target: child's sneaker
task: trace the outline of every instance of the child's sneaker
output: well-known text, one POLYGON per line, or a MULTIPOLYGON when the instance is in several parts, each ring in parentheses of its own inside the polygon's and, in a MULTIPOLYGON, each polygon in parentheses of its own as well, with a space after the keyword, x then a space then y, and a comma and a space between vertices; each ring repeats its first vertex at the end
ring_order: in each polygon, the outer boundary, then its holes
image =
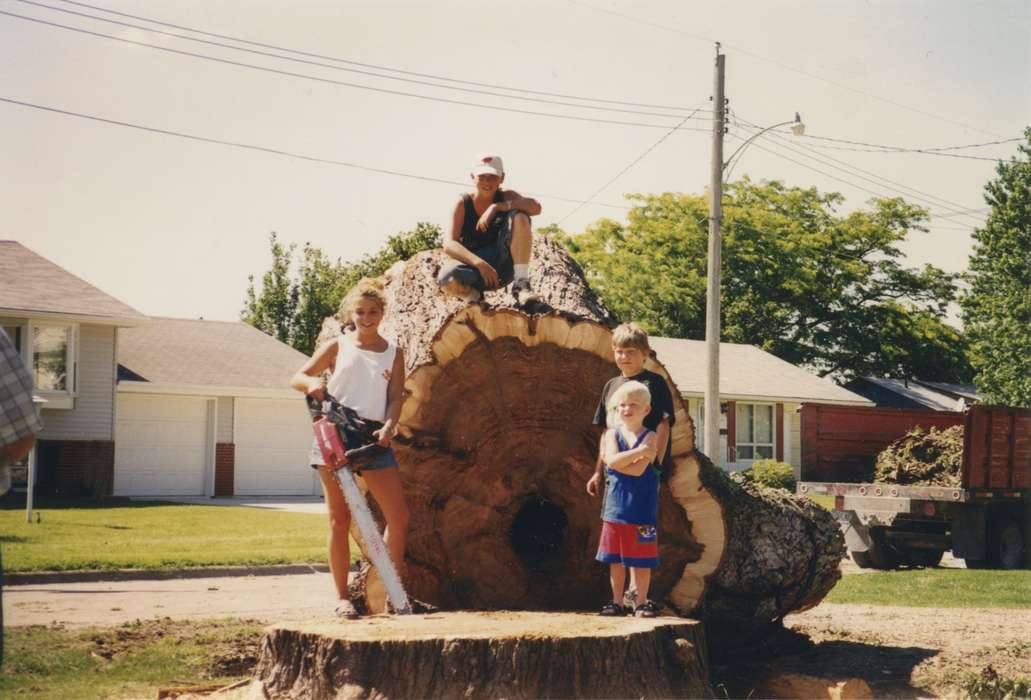
POLYGON ((603 606, 599 614, 602 616, 616 617, 621 616, 625 616, 627 612, 624 607, 612 601, 610 601, 603 606))
POLYGON ((636 606, 633 613, 635 617, 646 618, 652 618, 656 617, 658 613, 657 607, 651 600, 646 600, 646 601, 636 606))
POLYGON ((512 293, 516 300, 518 305, 524 307, 539 303, 542 299, 532 290, 528 279, 520 279, 512 283, 512 293))
POLYGON ((480 291, 454 277, 452 277, 441 285, 441 290, 447 294, 463 300, 470 303, 475 303, 481 300, 483 295, 480 291))

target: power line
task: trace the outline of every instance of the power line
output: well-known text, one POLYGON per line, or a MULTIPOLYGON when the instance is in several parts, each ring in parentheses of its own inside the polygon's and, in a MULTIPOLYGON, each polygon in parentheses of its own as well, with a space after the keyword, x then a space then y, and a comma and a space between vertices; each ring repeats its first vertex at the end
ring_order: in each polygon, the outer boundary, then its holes
MULTIPOLYGON (((472 107, 489 110, 539 116, 566 120, 661 129, 669 129, 670 125, 654 124, 550 113, 484 104, 418 94, 342 81, 242 62, 174 48, 160 46, 111 35, 0 10, 0 14, 11 17, 66 30, 155 50, 268 73, 375 92, 429 101, 472 107)), ((680 126, 679 130, 709 133, 710 129, 680 126)))
MULTIPOLYGON (((219 139, 127 122, 33 103, 0 96, 0 102, 126 128, 205 143, 220 145, 265 153, 307 161, 350 168, 370 172, 429 182, 467 187, 469 183, 381 168, 328 158, 308 155, 267 147, 219 139)), ((544 194, 536 194, 540 197, 568 203, 587 204, 586 200, 581 200, 544 194)), ((631 208, 625 205, 589 202, 598 206, 627 210, 631 208)))
POLYGON ((256 50, 148 27, 57 7, 33 0, 16 0, 25 4, 102 22, 193 42, 297 63, 384 79, 448 90, 464 92, 501 98, 607 112, 615 112, 664 118, 679 118, 680 115, 620 108, 589 105, 542 98, 507 94, 474 88, 447 85, 409 78, 377 73, 367 70, 358 69, 269 52, 256 50))
MULTIPOLYGON (((945 117, 939 114, 914 107, 843 84, 814 73, 789 65, 746 49, 721 42, 722 49, 734 51, 811 78, 850 92, 854 93, 941 121, 949 123, 989 135, 1002 138, 1002 135, 979 128, 972 125, 945 117)), ((575 0, 566 1, 598 12, 613 15, 640 24, 715 44, 715 39, 683 30, 678 27, 671 27, 647 21, 634 16, 600 8, 575 0)))
POLYGON ((648 108, 686 111, 688 107, 663 105, 621 100, 580 96, 562 93, 535 90, 467 80, 367 63, 265 43, 250 40, 240 37, 216 33, 114 10, 73 0, 59 0, 68 4, 100 11, 114 15, 144 21, 161 26, 189 31, 198 34, 264 48, 272 49, 323 60, 424 78, 428 78, 478 87, 498 89, 535 95, 648 108))
MULTIPOLYGON (((1014 142, 1024 140, 1019 137, 975 144, 928 148, 909 148, 886 145, 836 138, 806 134, 803 138, 825 141, 872 147, 870 150, 862 149, 845 149, 841 148, 837 150, 854 150, 862 152, 913 153, 979 160, 996 161, 1004 159, 998 158, 947 153, 947 151, 970 149, 1014 142)), ((814 147, 833 148, 829 146, 813 144, 814 147)))
MULTIPOLYGON (((971 210, 965 206, 892 180, 844 161, 825 154, 813 155, 811 149, 804 145, 797 148, 778 135, 771 133, 771 137, 775 138, 782 147, 788 150, 820 163, 835 167, 834 162, 846 167, 837 169, 876 184, 888 183, 916 194, 909 196, 919 199, 921 194, 931 206, 946 206, 951 215, 972 215, 964 213, 971 210), (857 172, 872 176, 878 180, 871 180, 856 174, 857 172), (807 153, 800 149, 806 149, 807 153)), ((759 126, 735 115, 736 119, 746 125, 761 130, 759 126)))
POLYGON ((672 128, 665 134, 652 144, 642 153, 594 192, 582 203, 578 204, 557 223, 560 225, 578 211, 587 203, 591 201, 598 195, 644 158, 671 135, 684 123, 702 108, 703 104, 697 107, 677 125, 672 128))

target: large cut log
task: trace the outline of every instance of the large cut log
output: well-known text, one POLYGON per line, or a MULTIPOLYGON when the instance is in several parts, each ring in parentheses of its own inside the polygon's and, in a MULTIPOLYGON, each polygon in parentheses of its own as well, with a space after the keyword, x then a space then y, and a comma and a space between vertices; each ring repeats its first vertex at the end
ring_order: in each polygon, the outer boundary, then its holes
MULTIPOLYGON (((608 596, 607 569, 593 559, 600 529, 600 501, 585 494, 585 483, 593 471, 600 432, 590 424, 603 384, 616 373, 611 350, 611 329, 617 321, 589 289, 580 269, 557 242, 535 236, 532 281, 545 306, 521 311, 506 290, 487 294, 484 304, 470 305, 445 297, 436 289, 435 276, 443 257, 439 251, 421 254, 392 268, 384 278, 389 307, 381 330, 406 350, 406 395, 396 452, 412 516, 408 546, 406 583, 412 595, 448 610, 588 610, 597 608, 608 596)), ((736 483, 695 449, 694 429, 684 402, 670 380, 677 410, 671 445, 675 470, 660 490, 660 566, 652 580, 651 596, 676 614, 704 618, 712 638, 742 641, 790 612, 814 606, 836 582, 844 543, 833 518, 808 500, 736 483)), ((375 612, 383 609, 385 594, 374 570, 363 569, 352 588, 357 604, 375 612)), ((652 359, 646 367, 670 379, 660 361, 652 359)), ((328 318, 324 333, 339 333, 339 322, 328 318)))
POLYGON ((704 638, 698 622, 674 618, 622 619, 570 613, 466 612, 367 618, 352 622, 315 625, 279 625, 266 629, 256 673, 258 683, 269 698, 628 698, 711 697, 704 638))

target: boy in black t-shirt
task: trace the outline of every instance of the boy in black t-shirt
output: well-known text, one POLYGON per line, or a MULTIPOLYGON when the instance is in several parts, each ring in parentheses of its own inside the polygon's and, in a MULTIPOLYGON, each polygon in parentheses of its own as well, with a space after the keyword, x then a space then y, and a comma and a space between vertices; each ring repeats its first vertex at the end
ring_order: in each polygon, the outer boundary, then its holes
MULTIPOLYGON (((646 385, 651 393, 651 408, 642 425, 656 433, 658 461, 662 465, 663 478, 667 478, 672 466, 669 461, 670 451, 670 430, 675 420, 675 411, 669 386, 659 374, 644 369, 644 363, 651 353, 647 334, 635 323, 623 323, 613 331, 612 344, 616 364, 620 371, 620 375, 606 382, 593 422, 597 425, 606 428, 606 407, 609 399, 620 386, 629 381, 637 381, 646 385)), ((594 475, 589 479, 586 486, 588 494, 596 496, 603 491, 603 463, 600 449, 594 475)))

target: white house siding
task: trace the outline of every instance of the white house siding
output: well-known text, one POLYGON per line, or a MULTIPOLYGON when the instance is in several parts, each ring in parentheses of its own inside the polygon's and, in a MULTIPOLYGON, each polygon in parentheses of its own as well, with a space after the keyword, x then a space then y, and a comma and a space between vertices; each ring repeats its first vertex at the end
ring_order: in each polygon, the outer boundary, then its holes
POLYGON ((40 435, 43 440, 113 440, 115 416, 115 328, 110 326, 83 325, 79 326, 78 353, 78 364, 76 375, 78 394, 73 409, 43 409, 44 428, 40 435))
POLYGON ((216 439, 218 443, 233 443, 234 439, 233 431, 234 421, 234 397, 218 397, 217 402, 217 437, 216 439))
POLYGON ((800 404, 794 403, 785 403, 784 408, 786 440, 784 458, 794 469, 796 478, 800 478, 801 451, 800 413, 799 415, 800 404))

